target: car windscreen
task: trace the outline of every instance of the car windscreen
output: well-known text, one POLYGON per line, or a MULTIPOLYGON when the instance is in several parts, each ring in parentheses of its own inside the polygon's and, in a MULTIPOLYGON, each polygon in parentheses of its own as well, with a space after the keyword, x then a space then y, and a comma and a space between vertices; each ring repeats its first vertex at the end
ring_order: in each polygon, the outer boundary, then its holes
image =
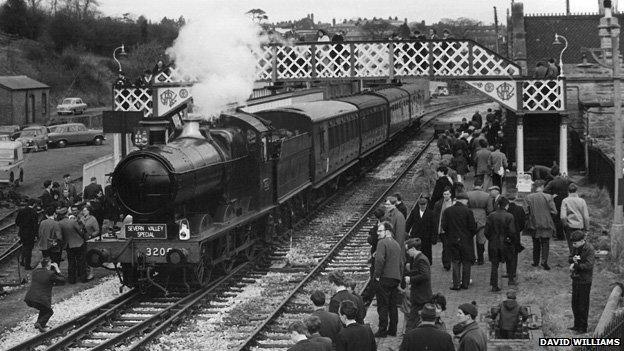
POLYGON ((61 104, 68 104, 68 105, 73 103, 73 99, 64 99, 61 104))
POLYGON ((38 130, 23 130, 20 135, 20 137, 33 137, 37 135, 39 135, 42 133, 38 130))

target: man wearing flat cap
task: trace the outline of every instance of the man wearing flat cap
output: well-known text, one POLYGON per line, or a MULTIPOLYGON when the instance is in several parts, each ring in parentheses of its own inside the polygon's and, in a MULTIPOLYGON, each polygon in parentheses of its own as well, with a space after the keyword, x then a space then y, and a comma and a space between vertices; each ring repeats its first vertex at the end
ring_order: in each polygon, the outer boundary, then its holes
POLYGON ((594 249, 590 243, 585 240, 585 232, 578 230, 571 233, 571 239, 573 247, 573 251, 569 258, 570 268, 572 280, 572 308, 574 316, 574 325, 568 329, 581 333, 587 333, 591 285, 593 277, 594 257, 594 249))
POLYGON ((446 240, 448 245, 452 262, 452 267, 453 285, 449 288, 453 290, 468 289, 470 283, 471 267, 475 257, 473 237, 476 235, 476 224, 471 210, 467 207, 468 197, 465 193, 459 193, 456 198, 456 203, 452 206, 448 208, 442 213, 441 226, 446 236, 446 240))
POLYGON ((454 347, 452 337, 446 332, 439 329, 435 326, 436 314, 436 309, 434 305, 430 303, 425 304, 420 313, 421 324, 416 328, 407 332, 404 336, 399 351, 418 351, 422 350, 441 351, 454 351, 454 347))

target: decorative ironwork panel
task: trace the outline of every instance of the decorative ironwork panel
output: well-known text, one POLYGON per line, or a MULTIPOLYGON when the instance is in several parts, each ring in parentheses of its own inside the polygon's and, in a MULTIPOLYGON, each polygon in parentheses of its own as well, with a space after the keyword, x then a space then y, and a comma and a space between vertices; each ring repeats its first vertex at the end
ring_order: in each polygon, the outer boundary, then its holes
POLYGON ((369 43, 363 43, 355 44, 355 76, 359 78, 372 77, 381 77, 389 75, 389 43, 379 42, 373 42, 369 43))
POLYGON ((294 46, 276 46, 277 56, 276 65, 277 75, 277 79, 285 79, 308 78, 312 77, 312 45, 298 45, 294 46))
POLYGON ((428 46, 427 42, 408 42, 404 43, 396 43, 393 50, 394 56, 394 66, 395 76, 424 76, 429 75, 428 46))
POLYGON ((432 66, 433 64, 433 74, 441 76, 470 76, 470 56, 469 43, 461 41, 436 41, 432 43, 432 50, 431 55, 433 55, 432 66))
POLYGON ((527 80, 523 82, 523 109, 530 111, 561 111, 565 109, 564 92, 564 80, 527 80))
POLYGON ((141 111, 144 113, 144 117, 151 117, 153 113, 152 91, 148 88, 139 88, 130 87, 126 88, 114 88, 114 111, 141 111))
POLYGON ((349 77, 351 67, 349 59, 350 55, 349 44, 344 45, 344 44, 327 44, 323 45, 317 45, 315 50, 316 62, 315 70, 316 74, 316 77, 325 78, 338 78, 349 77))
POLYGON ((490 52, 484 48, 477 45, 472 45, 473 65, 473 75, 478 76, 520 76, 520 68, 503 59, 495 54, 490 52))
POLYGON ((259 52, 254 52, 255 55, 258 61, 257 60, 256 68, 257 76, 259 80, 272 80, 273 66, 272 60, 273 54, 273 48, 268 46, 263 46, 265 47, 261 47, 259 52))

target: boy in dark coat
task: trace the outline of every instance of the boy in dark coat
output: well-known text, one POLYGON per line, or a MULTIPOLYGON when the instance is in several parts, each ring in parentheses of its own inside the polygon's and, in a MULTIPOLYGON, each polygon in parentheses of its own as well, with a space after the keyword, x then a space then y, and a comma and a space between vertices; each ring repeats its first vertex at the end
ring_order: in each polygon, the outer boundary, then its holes
POLYGON ((579 333, 586 333, 588 325, 588 317, 591 286, 593 277, 594 255, 594 249, 591 244, 585 240, 585 233, 580 231, 574 231, 571 235, 571 239, 573 247, 573 251, 569 258, 572 281, 572 308, 574 316, 574 325, 570 329, 579 333))
POLYGON ((452 337, 446 332, 439 329, 435 326, 436 314, 436 310, 433 304, 428 303, 424 305, 420 313, 421 324, 416 328, 407 332, 404 337, 400 347, 400 351, 419 351, 423 350, 438 351, 454 351, 454 347, 452 337))
POLYGON ((406 242, 406 246, 408 258, 408 263, 406 264, 405 277, 405 283, 410 285, 410 296, 411 308, 409 318, 407 322, 406 330, 412 330, 420 323, 420 311, 426 303, 430 301, 432 297, 430 266, 427 257, 420 251, 421 245, 420 239, 416 238, 410 239, 406 242))
POLYGON ((308 339, 308 330, 304 323, 300 321, 296 321, 291 324, 288 328, 291 338, 295 345, 289 348, 288 351, 331 351, 331 345, 324 343, 320 342, 316 342, 308 339))
POLYGON ((336 346, 336 351, 376 351, 377 347, 375 337, 370 327, 356 322, 355 319, 357 317, 358 311, 356 305, 351 301, 343 301, 340 306, 340 317, 345 326, 338 335, 338 342, 336 346))
POLYGON ((459 338, 459 342, 458 351, 487 351, 487 336, 479 327, 476 319, 478 312, 477 308, 474 302, 472 303, 465 303, 459 306, 457 315, 460 322, 453 327, 453 332, 455 336, 459 338))
MULTIPOLYGON (((328 275, 328 279, 330 283, 333 287, 336 292, 332 297, 329 304, 329 312, 338 314, 340 303, 343 301, 348 300, 353 301, 357 308, 359 303, 359 299, 350 293, 347 279, 342 271, 333 271, 328 275)), ((366 309, 362 310, 358 310, 358 316, 356 319, 359 323, 363 323, 364 315, 365 317, 366 309)))
POLYGON ((317 342, 329 346, 329 349, 331 349, 333 344, 332 340, 328 337, 323 336, 319 333, 322 326, 322 323, 320 318, 316 316, 309 316, 303 321, 308 330, 308 339, 312 342, 317 342))
POLYGON ((514 245, 513 241, 513 237, 515 230, 513 215, 506 211, 508 204, 508 200, 501 196, 496 202, 497 210, 487 216, 485 228, 485 235, 488 240, 488 255, 491 262, 491 270, 490 283, 492 292, 497 292, 501 290, 498 284, 498 268, 500 262, 504 261, 507 254, 506 245, 514 245))
POLYGON ((32 270, 31 263, 32 251, 34 247, 35 240, 38 230, 38 217, 37 212, 35 209, 36 201, 33 199, 29 199, 28 205, 20 209, 17 214, 15 221, 16 226, 19 228, 18 235, 22 244, 20 264, 24 266, 26 270, 32 270))
POLYGON ((37 321, 34 326, 41 332, 45 332, 50 329, 45 326, 53 314, 51 306, 51 295, 53 286, 63 284, 65 280, 64 279, 57 264, 51 262, 49 258, 43 258, 41 262, 42 267, 33 270, 31 278, 31 285, 24 299, 25 302, 28 306, 39 310, 39 315, 37 321))
POLYGON ((491 318, 495 320, 498 316, 498 325, 500 333, 500 338, 505 339, 511 339, 515 338, 515 332, 517 329, 519 320, 526 321, 529 315, 527 309, 516 302, 516 292, 512 290, 507 292, 507 300, 504 301, 497 306, 492 308, 491 313, 491 318))
POLYGON ((311 299, 316 309, 312 314, 320 319, 321 323, 319 331, 318 331, 321 336, 330 338, 334 344, 336 343, 338 334, 342 328, 342 323, 338 315, 338 314, 326 311, 323 307, 325 303, 325 294, 319 290, 315 290, 311 295, 311 299))
POLYGON ((468 289, 470 283, 471 267, 474 257, 474 243, 473 238, 476 233, 476 224, 471 210, 467 207, 468 197, 464 192, 457 196, 457 202, 452 206, 446 209, 443 213, 441 223, 450 247, 450 253, 452 261, 453 279, 453 284, 450 290, 468 289))

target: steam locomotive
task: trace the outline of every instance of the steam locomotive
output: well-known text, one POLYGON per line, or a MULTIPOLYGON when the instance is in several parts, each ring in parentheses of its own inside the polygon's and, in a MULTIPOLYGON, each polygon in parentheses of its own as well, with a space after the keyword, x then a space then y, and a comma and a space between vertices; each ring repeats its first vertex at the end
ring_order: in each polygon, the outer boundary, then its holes
POLYGON ((214 272, 229 272, 239 259, 251 259, 256 255, 262 243, 274 240, 319 201, 337 188, 345 179, 358 176, 376 153, 406 130, 419 127, 428 90, 426 85, 413 84, 387 88, 333 100, 300 103, 260 111, 252 114, 237 110, 224 113, 210 126, 197 120, 187 120, 179 133, 166 144, 149 146, 131 153, 117 165, 112 175, 112 187, 118 204, 124 215, 130 215, 132 219, 117 236, 92 239, 87 244, 87 262, 94 267, 105 265, 116 267, 125 286, 154 286, 166 292, 171 285, 200 286, 209 282, 214 272))

